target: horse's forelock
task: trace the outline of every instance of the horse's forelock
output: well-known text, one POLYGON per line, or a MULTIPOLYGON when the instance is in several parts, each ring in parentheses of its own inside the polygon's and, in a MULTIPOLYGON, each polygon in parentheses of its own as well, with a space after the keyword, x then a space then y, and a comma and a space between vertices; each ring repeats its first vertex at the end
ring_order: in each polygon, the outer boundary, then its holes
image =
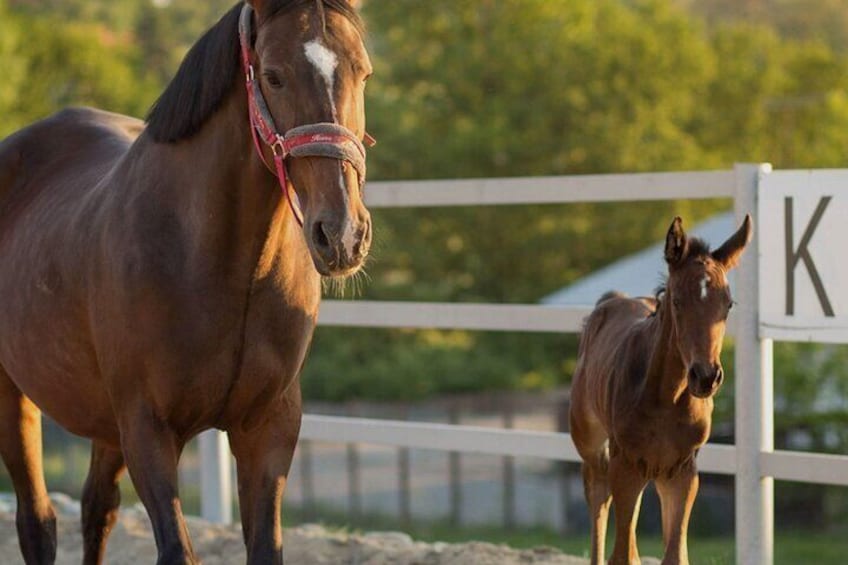
POLYGON ((359 33, 364 33, 364 22, 348 0, 271 0, 264 3, 260 17, 260 22, 265 21, 275 16, 279 13, 310 4, 314 4, 322 23, 322 26, 326 27, 326 7, 343 15, 352 23, 359 33))

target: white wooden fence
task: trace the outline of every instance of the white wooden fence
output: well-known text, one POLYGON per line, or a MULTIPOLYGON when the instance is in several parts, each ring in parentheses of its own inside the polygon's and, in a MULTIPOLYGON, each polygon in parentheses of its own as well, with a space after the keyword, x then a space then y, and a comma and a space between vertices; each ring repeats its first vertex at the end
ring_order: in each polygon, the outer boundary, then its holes
MULTIPOLYGON (((773 402, 772 341, 758 338, 758 250, 756 235, 738 270, 736 296, 739 307, 734 309, 731 328, 736 340, 735 446, 705 445, 697 459, 701 472, 735 475, 737 562, 748 565, 773 563, 773 479, 848 486, 848 457, 773 450, 773 402)), ((723 198, 733 199, 737 221, 747 213, 755 215, 759 174, 770 169, 769 165, 744 165, 725 171, 572 176, 553 177, 368 183, 367 196, 368 207, 420 207, 501 205, 723 198)), ((532 457, 575 462, 580 460, 569 434, 493 429, 451 425, 305 415, 300 438, 318 441, 371 444, 505 456, 532 457)), ((578 332, 589 307, 560 307, 529 305, 457 304, 358 301, 354 302, 324 301, 319 322, 328 326, 399 328, 421 328, 545 332, 578 332)), ((231 518, 230 461, 226 442, 220 432, 208 432, 201 437, 202 513, 208 520, 228 522, 231 518)))

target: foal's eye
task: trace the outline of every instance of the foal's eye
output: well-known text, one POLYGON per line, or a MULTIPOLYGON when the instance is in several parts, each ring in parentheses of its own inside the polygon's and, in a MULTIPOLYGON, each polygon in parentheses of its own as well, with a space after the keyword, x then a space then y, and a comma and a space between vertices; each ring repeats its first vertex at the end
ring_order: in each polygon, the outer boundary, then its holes
POLYGON ((679 307, 680 305, 681 304, 679 299, 676 298, 672 300, 672 303, 674 307, 679 307))
POLYGON ((269 86, 276 89, 282 88, 284 84, 282 79, 279 74, 273 71, 265 71, 263 74, 269 86))

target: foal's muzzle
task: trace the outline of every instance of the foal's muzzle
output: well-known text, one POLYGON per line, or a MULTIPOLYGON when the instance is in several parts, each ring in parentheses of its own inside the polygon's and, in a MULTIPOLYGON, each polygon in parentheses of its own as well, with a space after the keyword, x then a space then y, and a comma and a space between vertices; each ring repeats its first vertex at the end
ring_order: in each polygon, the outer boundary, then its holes
POLYGON ((712 396, 720 387, 724 379, 724 374, 722 366, 718 364, 710 366, 700 363, 694 363, 690 369, 688 375, 688 387, 691 394, 696 397, 701 398, 706 398, 712 396))

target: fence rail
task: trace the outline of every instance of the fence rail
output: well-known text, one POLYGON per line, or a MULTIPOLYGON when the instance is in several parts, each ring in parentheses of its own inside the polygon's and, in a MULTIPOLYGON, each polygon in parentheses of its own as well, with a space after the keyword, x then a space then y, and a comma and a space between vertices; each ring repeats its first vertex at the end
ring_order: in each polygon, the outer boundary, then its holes
POLYGON ((678 199, 697 199, 730 198, 734 196, 735 171, 702 171, 696 172, 678 172, 509 178, 494 179, 490 178, 452 180, 402 181, 370 182, 366 191, 366 205, 374 208, 463 206, 572 203, 585 202, 648 201, 678 199))
MULTIPOLYGON (((848 486, 848 457, 773 450, 773 390, 771 341, 758 336, 757 236, 737 273, 737 289, 740 305, 729 326, 736 337, 736 446, 705 445, 697 460, 702 471, 736 476, 736 540, 737 562, 749 564, 773 563, 773 479, 848 486)), ((771 171, 769 165, 738 165, 731 170, 724 171, 554 177, 369 183, 365 200, 372 208, 466 206, 733 198, 738 220, 747 212, 756 215, 756 193, 760 176, 771 171)), ((303 422, 301 438, 319 441, 392 445, 402 447, 579 461, 569 434, 491 429, 465 426, 306 415, 303 422)), ((392 328, 420 328, 544 332, 577 332, 589 308, 522 305, 418 303, 413 302, 325 301, 319 320, 320 325, 392 328)), ((214 509, 230 503, 230 489, 211 490, 222 484, 218 469, 204 467, 201 472, 211 475, 201 497, 217 499, 205 517, 221 521, 214 509)), ((225 449, 223 441, 205 441, 206 449, 225 449)), ((206 459, 220 465, 220 456, 206 459)))
POLYGON ((475 304, 361 301, 323 301, 319 318, 319 325, 382 328, 415 328, 539 332, 579 332, 583 319, 592 309, 587 307, 570 307, 522 305, 475 304))

